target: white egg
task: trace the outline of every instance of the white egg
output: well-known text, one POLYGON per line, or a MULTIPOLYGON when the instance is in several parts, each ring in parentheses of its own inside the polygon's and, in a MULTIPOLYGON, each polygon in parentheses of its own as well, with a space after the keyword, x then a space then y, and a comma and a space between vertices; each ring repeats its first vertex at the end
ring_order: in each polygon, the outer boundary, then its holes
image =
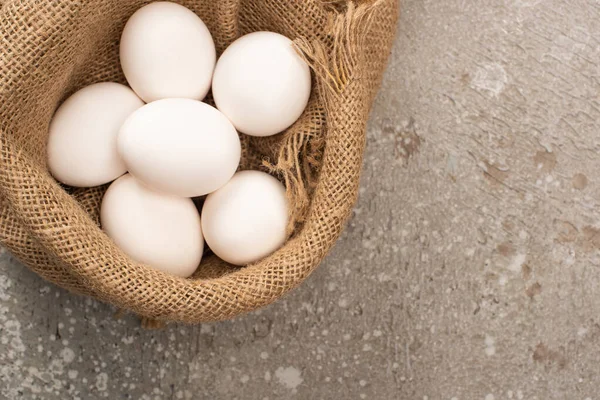
POLYGON ((89 187, 101 185, 110 182, 126 172, 126 167, 118 155, 116 144, 118 131, 125 120, 136 110, 145 104, 129 87, 115 83, 104 82, 83 88, 68 98, 57 110, 50 124, 47 151, 49 170, 56 179, 65 184, 78 187, 89 187))
POLYGON ((202 20, 192 11, 180 5, 169 2, 155 2, 143 7, 133 14, 126 24, 121 37, 120 50, 121 66, 129 84, 138 95, 147 102, 165 98, 181 97, 202 100, 209 90, 216 59, 216 53, 213 40, 208 29, 202 20))
POLYGON ((101 210, 101 226, 119 248, 133 259, 167 273, 182 277, 189 277, 199 266, 203 252, 204 242, 201 227, 200 216, 192 200, 160 193, 151 190, 127 173, 111 184, 102 201, 101 210))
POLYGON ((130 116, 121 128, 118 138, 118 150, 130 173, 153 189, 184 197, 193 197, 205 195, 221 187, 233 176, 240 162, 241 150, 240 141, 236 130, 227 118, 215 108, 199 101, 188 99, 164 99, 145 105, 130 116))
POLYGON ((218 109, 228 117, 239 131, 252 136, 268 136, 276 134, 286 129, 298 119, 307 105, 311 90, 311 75, 308 65, 297 53, 291 40, 284 36, 271 32, 256 32, 244 36, 232 43, 219 58, 213 78, 213 96, 218 109))
POLYGON ((208 196, 202 210, 202 226, 205 239, 207 243, 217 256, 233 265, 245 265, 261 259, 275 251, 285 242, 288 213, 285 188, 278 180, 268 174, 257 171, 243 171, 237 173, 225 186, 208 196))

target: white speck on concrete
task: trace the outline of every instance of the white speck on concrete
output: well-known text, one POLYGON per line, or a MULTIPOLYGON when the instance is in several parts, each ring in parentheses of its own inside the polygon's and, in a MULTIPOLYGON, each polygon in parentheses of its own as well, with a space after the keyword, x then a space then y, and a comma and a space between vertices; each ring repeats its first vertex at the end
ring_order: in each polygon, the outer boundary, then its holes
POLYGON ((485 343, 485 351, 486 355, 491 356, 495 355, 496 351, 495 346, 495 340, 492 336, 486 335, 484 343, 485 343))
POLYGON ((135 337, 130 335, 131 336, 126 336, 121 339, 122 343, 126 344, 127 345, 133 344, 135 337))
POLYGON ((511 262, 508 267, 508 269, 514 272, 520 272, 523 264, 525 263, 527 255, 522 253, 516 255, 511 262))
POLYGON ((200 327, 200 333, 203 334, 212 334, 212 326, 207 324, 202 324, 200 327))
POLYGON ((485 396, 485 400, 495 400, 495 398, 493 394, 488 394, 485 396))
POLYGON ((65 349, 61 350, 60 354, 62 358, 65 363, 70 363, 74 361, 75 359, 75 354, 73 350, 69 348, 63 348, 65 349))
POLYGON ((507 74, 504 68, 498 63, 488 63, 476 69, 474 80, 472 80, 471 85, 474 89, 491 93, 493 96, 497 96, 502 93, 508 80, 507 74))
POLYGON ((0 300, 3 301, 7 301, 10 299, 10 295, 8 293, 9 288, 12 286, 12 282, 7 276, 3 275, 1 276, 0 277, 0 300))
POLYGON ((280 367, 275 371, 275 375, 279 383, 289 389, 294 389, 298 387, 303 381, 300 371, 296 368, 291 366, 286 368, 280 367))
POLYGON ((108 385, 108 377, 107 373, 104 372, 100 373, 96 376, 96 381, 95 386, 98 391, 104 391, 107 389, 108 385))

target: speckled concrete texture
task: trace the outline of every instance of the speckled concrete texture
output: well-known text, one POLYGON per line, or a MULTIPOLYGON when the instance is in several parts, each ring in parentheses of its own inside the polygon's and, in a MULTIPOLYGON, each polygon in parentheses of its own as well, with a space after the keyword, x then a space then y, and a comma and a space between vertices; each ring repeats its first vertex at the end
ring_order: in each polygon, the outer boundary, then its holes
POLYGON ((174 325, 160 331, 142 331, 135 316, 116 318, 114 308, 69 294, 37 278, 5 252, 0 257, 0 399, 377 399, 457 400, 546 399, 592 400, 600 397, 600 179, 600 3, 595 0, 405 0, 392 60, 370 121, 360 200, 350 225, 332 254, 308 282, 278 304, 235 321, 192 327, 174 325))

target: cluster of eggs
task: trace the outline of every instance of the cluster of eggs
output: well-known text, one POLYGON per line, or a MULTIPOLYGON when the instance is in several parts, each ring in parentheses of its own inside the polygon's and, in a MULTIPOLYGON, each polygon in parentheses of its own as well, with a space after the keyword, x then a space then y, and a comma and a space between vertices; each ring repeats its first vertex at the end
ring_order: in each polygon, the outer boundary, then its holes
POLYGON ((241 154, 239 133, 255 136, 270 136, 285 130, 299 118, 308 102, 311 89, 310 68, 296 52, 290 39, 274 32, 256 32, 243 36, 231 44, 217 60, 214 42, 204 22, 191 10, 172 2, 154 2, 140 9, 127 21, 120 41, 120 63, 129 86, 108 82, 93 84, 74 93, 57 110, 50 124, 47 152, 49 170, 58 181, 74 187, 90 187, 111 183, 103 198, 101 208, 101 225, 109 237, 132 259, 177 276, 190 277, 201 263, 205 241, 217 256, 234 265, 244 265, 257 261, 279 248, 285 242, 288 213, 284 186, 269 174, 258 171, 238 171, 241 154), (211 88, 216 108, 202 102, 211 88), (192 199, 207 195, 200 212, 192 199))

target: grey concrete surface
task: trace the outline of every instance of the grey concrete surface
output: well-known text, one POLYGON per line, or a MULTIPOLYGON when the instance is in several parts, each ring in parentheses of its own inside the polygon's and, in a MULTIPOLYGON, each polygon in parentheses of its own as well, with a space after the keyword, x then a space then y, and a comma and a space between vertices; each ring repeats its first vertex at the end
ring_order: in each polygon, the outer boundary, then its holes
POLYGON ((600 168, 600 3, 596 0, 405 0, 392 60, 370 122, 361 197, 350 225, 330 257, 305 285, 274 306, 235 321, 193 327, 171 326, 161 331, 143 331, 133 315, 115 319, 115 309, 91 300, 74 296, 40 280, 5 253, 0 256, 0 399, 391 399, 450 400, 551 399, 590 400, 600 398, 600 182, 597 172, 600 168))

